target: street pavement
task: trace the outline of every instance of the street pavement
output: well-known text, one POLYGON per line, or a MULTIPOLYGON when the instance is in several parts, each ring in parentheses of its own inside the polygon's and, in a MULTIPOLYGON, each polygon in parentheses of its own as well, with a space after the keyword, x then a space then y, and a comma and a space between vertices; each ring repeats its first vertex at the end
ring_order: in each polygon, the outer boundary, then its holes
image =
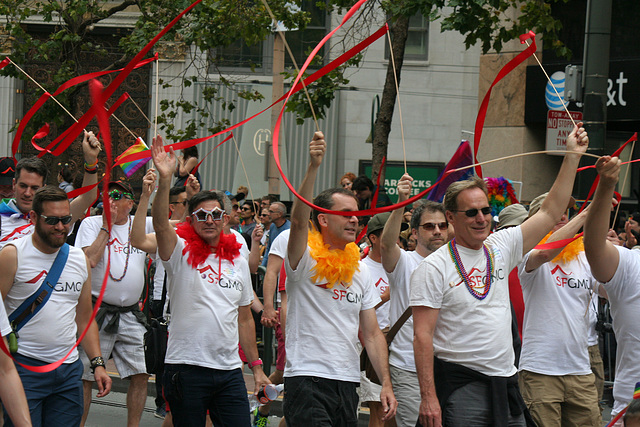
MULTIPOLYGON (((91 408, 87 422, 85 427, 118 427, 127 425, 126 392, 128 385, 127 381, 120 378, 111 359, 107 364, 107 371, 113 380, 112 392, 104 398, 96 398, 94 390, 91 408)), ((158 427, 162 426, 162 420, 154 416, 155 408, 155 377, 151 376, 149 383, 148 395, 141 421, 140 427, 158 427)), ((273 427, 277 427, 282 417, 282 395, 272 404, 269 425, 273 427)), ((367 408, 361 408, 358 417, 358 427, 368 426, 369 413, 367 408)), ((244 375, 248 391, 253 392, 253 377, 248 369, 244 375)), ((603 427, 610 419, 611 407, 605 406, 603 413, 603 427)))

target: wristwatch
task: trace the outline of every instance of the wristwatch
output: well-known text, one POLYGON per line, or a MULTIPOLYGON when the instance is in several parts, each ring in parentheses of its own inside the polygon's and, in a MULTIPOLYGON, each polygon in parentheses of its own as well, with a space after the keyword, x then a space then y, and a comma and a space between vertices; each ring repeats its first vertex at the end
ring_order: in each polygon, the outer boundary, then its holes
POLYGON ((90 368, 93 374, 94 372, 95 374, 95 369, 98 367, 106 367, 104 360, 101 356, 97 356, 90 361, 90 368))
POLYGON ((252 362, 248 363, 248 367, 251 369, 256 366, 263 365, 263 361, 259 358, 258 359, 252 362))

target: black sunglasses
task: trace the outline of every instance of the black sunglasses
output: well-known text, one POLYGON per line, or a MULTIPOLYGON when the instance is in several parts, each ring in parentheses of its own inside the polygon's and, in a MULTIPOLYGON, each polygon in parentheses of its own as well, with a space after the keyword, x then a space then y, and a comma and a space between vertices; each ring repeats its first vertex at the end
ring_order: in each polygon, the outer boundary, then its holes
POLYGON ((183 201, 178 201, 170 202, 170 204, 183 204, 181 205, 186 206, 188 202, 189 201, 185 200, 183 201))
POLYGON ((43 218, 45 223, 53 226, 58 224, 58 222, 62 222, 63 225, 66 225, 70 223, 72 219, 72 215, 61 216, 63 217, 54 216, 50 216, 42 215, 42 214, 39 216, 43 218))
POLYGON ((447 222, 443 222, 437 223, 425 222, 427 223, 421 224, 418 226, 421 227, 426 231, 433 231, 437 225, 440 230, 444 230, 448 228, 448 226, 447 222))
POLYGON ((479 210, 483 215, 487 215, 491 213, 491 207, 487 206, 480 209, 475 208, 466 210, 454 210, 454 212, 464 212, 467 217, 474 217, 478 214, 479 210))
POLYGON ((112 190, 108 193, 110 198, 115 201, 117 201, 123 198, 124 197, 132 200, 134 196, 130 193, 126 192, 122 192, 119 190, 113 189, 115 190, 112 190))
POLYGON ((249 207, 241 207, 240 210, 245 211, 249 211, 252 209, 249 207))

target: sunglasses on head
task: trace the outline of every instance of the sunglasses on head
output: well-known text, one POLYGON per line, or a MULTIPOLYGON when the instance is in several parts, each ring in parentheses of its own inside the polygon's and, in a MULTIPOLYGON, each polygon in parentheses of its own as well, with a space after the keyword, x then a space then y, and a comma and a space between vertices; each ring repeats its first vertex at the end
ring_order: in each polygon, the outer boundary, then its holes
POLYGON ((70 223, 72 219, 72 215, 61 216, 63 217, 55 216, 50 216, 42 215, 42 214, 39 216, 43 218, 45 223, 49 225, 57 225, 59 221, 60 223, 61 221, 63 225, 66 225, 70 223))
POLYGON ((464 212, 467 217, 474 217, 478 214, 479 210, 483 215, 487 215, 491 213, 491 207, 487 206, 480 209, 475 208, 466 210, 456 210, 453 212, 464 212))
POLYGON ((201 208, 193 212, 192 215, 197 221, 202 222, 207 221, 208 217, 211 216, 212 221, 219 221, 223 219, 224 211, 217 207, 211 210, 208 210, 201 208))
POLYGON ((117 201, 123 198, 124 197, 132 200, 134 196, 130 193, 126 192, 119 191, 121 190, 113 189, 115 190, 112 190, 108 193, 110 198, 115 201, 117 201))
POLYGON ((418 226, 421 227, 426 231, 431 231, 435 230, 436 225, 440 230, 444 230, 448 228, 448 226, 447 222, 443 222, 437 223, 425 222, 427 223, 421 224, 418 226))

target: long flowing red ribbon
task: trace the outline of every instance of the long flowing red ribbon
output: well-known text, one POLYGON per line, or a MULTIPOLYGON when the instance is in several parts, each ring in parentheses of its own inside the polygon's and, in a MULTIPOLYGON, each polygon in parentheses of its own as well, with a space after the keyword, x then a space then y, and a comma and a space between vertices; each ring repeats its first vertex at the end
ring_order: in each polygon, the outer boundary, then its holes
MULTIPOLYGON (((525 43, 526 40, 530 39, 532 40, 531 44, 503 67, 499 72, 489 88, 481 104, 476 120, 474 132, 474 161, 477 161, 477 155, 479 150, 480 142, 486 117, 490 96, 495 85, 500 81, 514 69, 528 58, 535 53, 537 49, 535 39, 535 34, 531 31, 520 36, 521 43, 525 43)), ((479 177, 482 177, 482 168, 478 165, 475 169, 476 173, 479 177)))
MULTIPOLYGON (((304 85, 307 86, 340 66, 388 32, 388 26, 385 25, 378 30, 373 34, 319 70, 312 74, 304 80, 304 85)), ((231 131, 243 125, 257 117, 287 98, 291 95, 303 89, 302 83, 298 82, 292 88, 280 98, 261 111, 240 122, 214 134, 204 137, 176 143, 165 146, 165 152, 172 148, 175 150, 183 149, 197 145, 207 140, 231 131)), ((144 154, 140 153, 134 153, 118 160, 116 165, 145 158, 144 154)))
MULTIPOLYGON (((28 111, 20 122, 13 141, 12 148, 12 154, 14 158, 18 150, 21 138, 25 128, 33 116, 52 95, 48 92, 45 92, 28 111)), ((122 71, 124 69, 120 69, 90 73, 73 78, 63 84, 54 92, 53 97, 57 96, 65 90, 76 85, 87 81, 92 78, 101 76, 116 72, 122 71)), ((140 62, 134 67, 136 69, 146 65, 151 62, 157 60, 157 53, 155 56, 140 62)), ((8 64, 8 59, 4 59, 8 64)))

